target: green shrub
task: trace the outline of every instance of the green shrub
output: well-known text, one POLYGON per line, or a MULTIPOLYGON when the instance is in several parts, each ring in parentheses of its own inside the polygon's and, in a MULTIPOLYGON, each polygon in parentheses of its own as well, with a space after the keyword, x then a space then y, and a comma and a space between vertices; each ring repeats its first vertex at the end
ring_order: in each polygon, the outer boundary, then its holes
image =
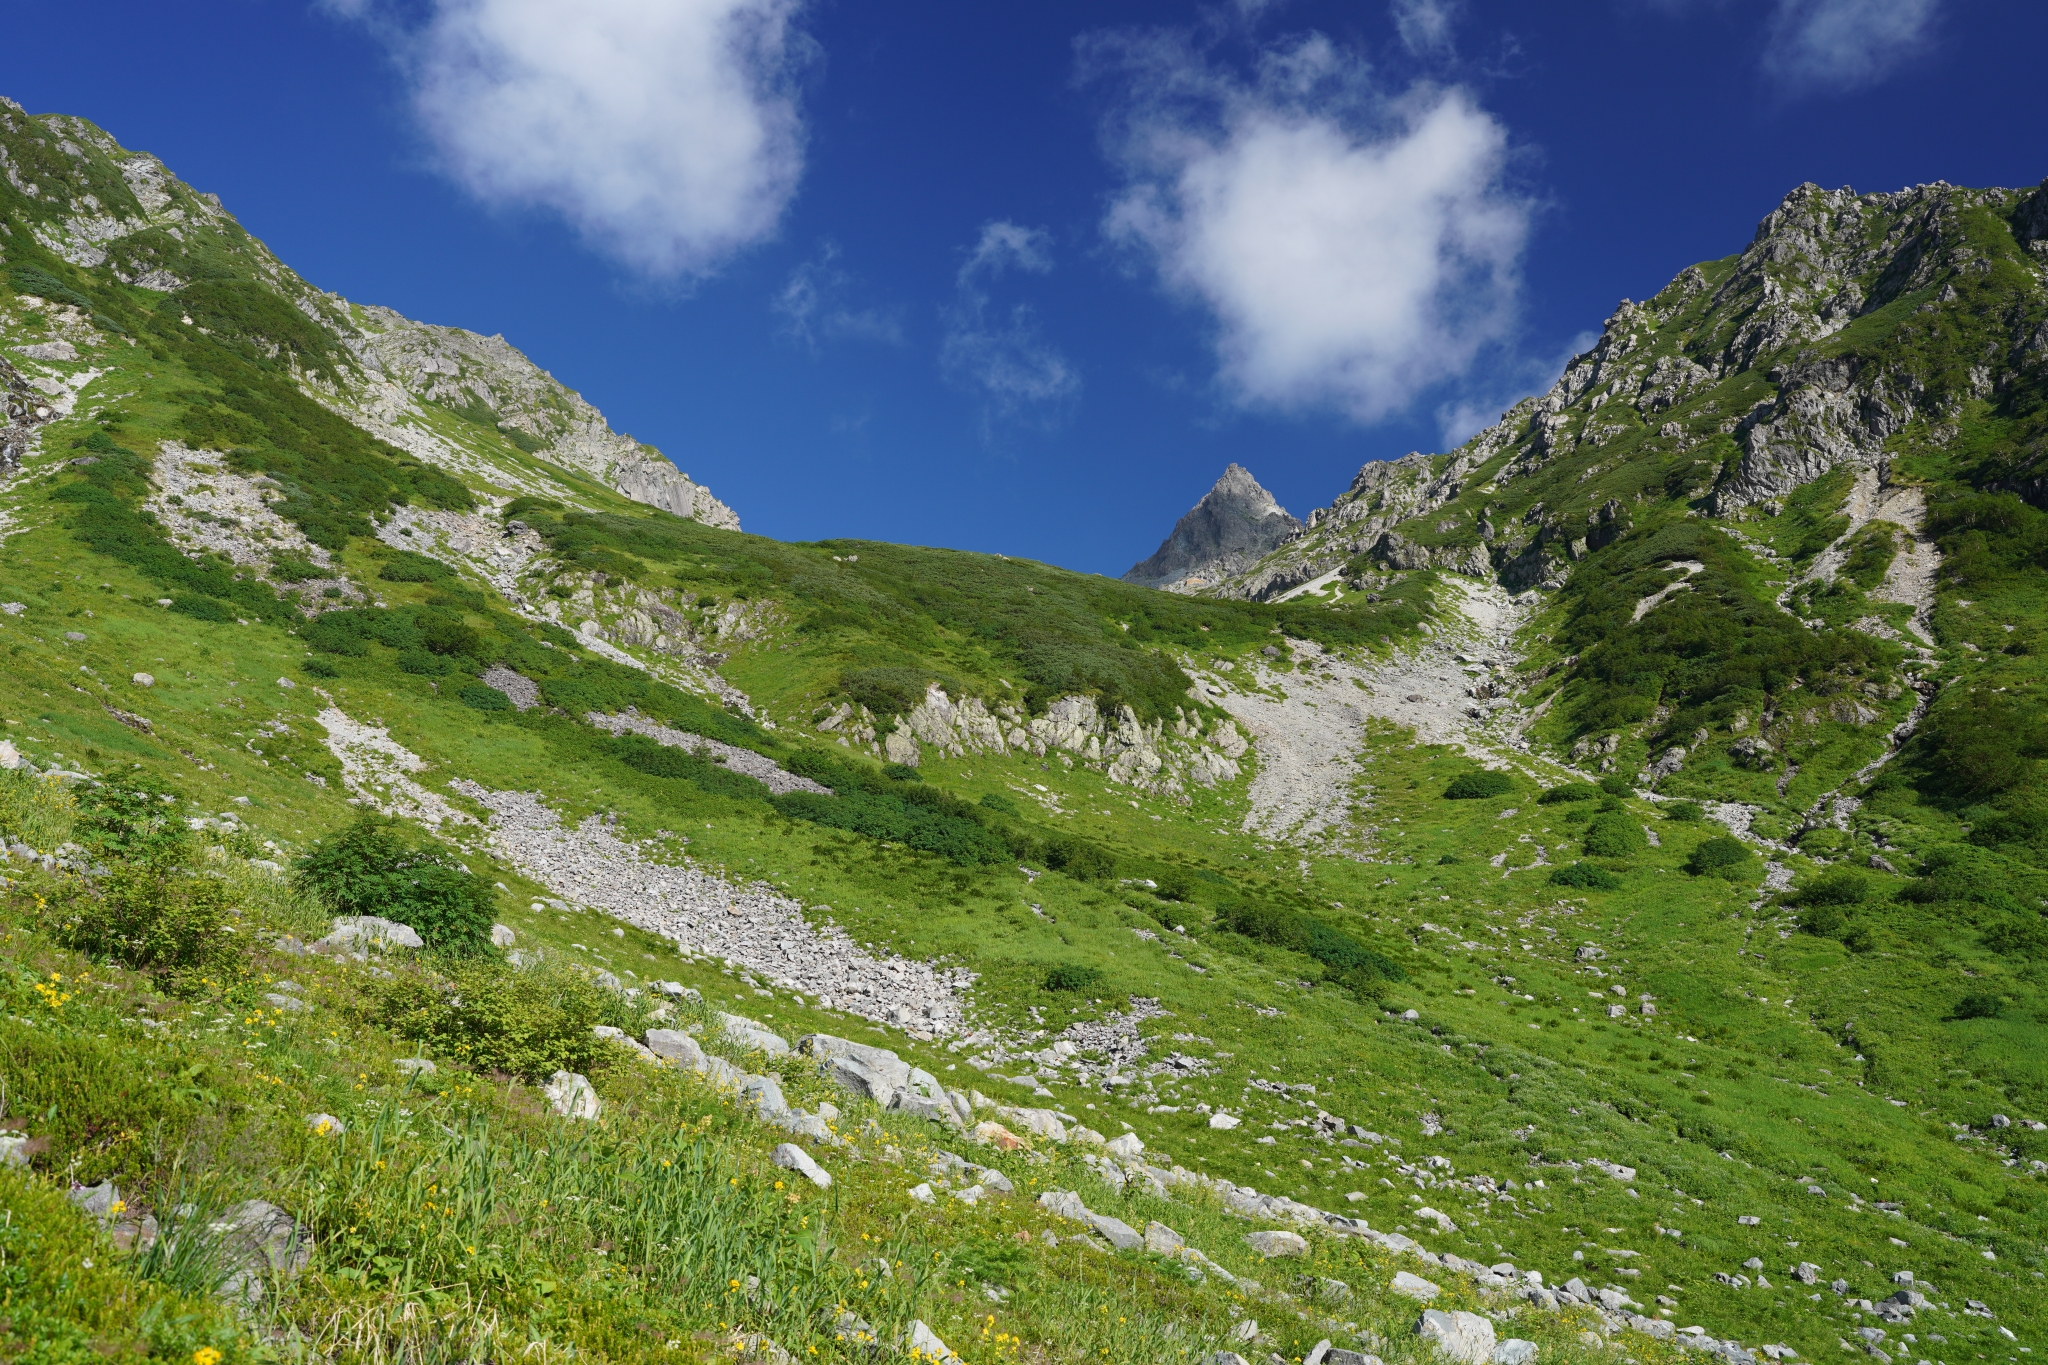
POLYGON ((1610 774, 1599 779, 1597 784, 1602 792, 1617 798, 1625 798, 1634 795, 1634 785, 1626 778, 1610 774))
POLYGON ((156 866, 175 864, 188 849, 188 832, 178 812, 176 792, 148 773, 133 773, 122 778, 91 784, 77 797, 73 836, 98 857, 156 866))
POLYGON ((65 946, 100 960, 113 960, 133 968, 179 978, 228 974, 239 961, 241 953, 225 888, 216 879, 190 876, 167 868, 122 863, 92 883, 77 883, 74 893, 52 902, 47 912, 53 937, 65 946))
POLYGON ((173 594, 171 610, 200 620, 219 623, 233 622, 238 618, 232 606, 214 598, 183 593, 173 594))
POLYGON ((1999 996, 1990 993, 1978 992, 1965 995, 1959 1000, 1949 1018, 1955 1020, 1967 1020, 1999 1017, 2004 1011, 2004 1002, 1999 996))
POLYGON ((324 659, 314 657, 304 661, 302 671, 311 677, 329 679, 339 676, 339 667, 324 659))
POLYGON ((446 676, 451 670, 451 665, 443 657, 423 649, 408 649, 399 652, 396 662, 400 670, 409 674, 435 677, 446 676))
POLYGON ((1686 871, 1695 876, 1717 876, 1731 881, 1744 879, 1752 873, 1755 857, 1747 845, 1730 835, 1714 835, 1704 840, 1693 849, 1685 865, 1686 871))
POLYGON ((1515 783, 1508 773, 1494 770, 1477 770, 1465 773, 1452 780, 1443 793, 1444 799, 1458 800, 1487 799, 1509 794, 1514 790, 1515 783))
POLYGON ((1800 885, 1791 897, 1795 902, 1807 906, 1847 906, 1861 903, 1870 897, 1871 887, 1868 879, 1850 868, 1828 868, 1800 885))
POLYGON ((329 570, 323 569, 305 557, 291 554, 276 554, 271 559, 271 576, 278 582, 293 583, 333 576, 329 570))
POLYGON ((39 850, 53 850, 70 837, 77 814, 77 802, 59 780, 40 776, 21 769, 0 769, 0 837, 25 842, 39 850))
POLYGON ((367 814, 337 836, 322 841, 297 863, 297 881, 339 915, 376 915, 411 926, 430 948, 447 953, 471 955, 489 953, 496 894, 490 882, 463 869, 452 855, 430 840, 420 847, 408 842, 393 823, 367 814))
POLYGON ((1059 964, 1048 970, 1041 984, 1043 989, 1050 992, 1079 992, 1095 987, 1105 979, 1104 973, 1097 967, 1077 964, 1059 964))
POLYGON ((982 808, 1007 816, 1016 816, 1020 812, 1016 801, 1003 793, 984 793, 977 802, 982 808))
POLYGON ((1193 880, 1186 872, 1175 869, 1158 877, 1154 895, 1161 900, 1180 903, 1191 901, 1194 891, 1193 880))
POLYGON ((503 692, 482 682, 472 682, 462 686, 457 695, 462 704, 475 710, 489 712, 514 710, 511 699, 503 692))
POLYGON ((220 1096, 175 1081, 180 1072, 194 1069, 179 1053, 142 1059, 133 1043, 74 1031, 65 1036, 9 1018, 0 1020, 0 1075, 6 1079, 9 1115, 30 1117, 30 1132, 47 1146, 37 1164, 89 1184, 114 1176, 124 1184, 149 1169, 158 1150, 179 1150, 205 1111, 226 1112, 220 1096))
POLYGON ((1583 846, 1586 856, 1615 859, 1624 859, 1636 856, 1647 849, 1647 838, 1631 813, 1625 811, 1607 811, 1594 816, 1583 838, 1583 846))
POLYGON ((1335 974, 1360 973, 1390 981, 1406 980, 1406 973, 1398 963, 1336 927, 1314 917, 1280 905, 1254 901, 1234 901, 1218 907, 1217 926, 1248 939, 1304 953, 1325 965, 1335 974))
POLYGON ((883 765, 882 775, 890 780, 905 782, 920 782, 924 779, 916 768, 903 764, 891 762, 883 765))
POLYGON ((1550 881, 1553 885, 1592 890, 1613 890, 1621 887, 1620 879, 1610 872, 1593 864, 1582 861, 1556 868, 1550 874, 1550 881))
POLYGON ((1598 799, 1602 794, 1601 788, 1589 783, 1566 783, 1546 790, 1538 797, 1538 805, 1545 805, 1576 802, 1598 799))
POLYGON ((421 555, 416 551, 394 551, 377 574, 386 583, 435 583, 455 576, 455 570, 429 555, 421 555))
POLYGON ((370 1018, 401 1036, 483 1071, 500 1071, 538 1082, 560 1069, 587 1074, 607 1060, 609 1047, 591 1031, 604 1018, 606 991, 571 971, 548 968, 514 970, 492 959, 472 959, 452 964, 446 971, 448 989, 423 972, 403 972, 381 988, 369 1004, 370 1018))
POLYGON ((1705 818, 1705 811, 1699 803, 1691 801, 1678 801, 1665 807, 1664 816, 1667 821, 1686 823, 1697 823, 1705 818))

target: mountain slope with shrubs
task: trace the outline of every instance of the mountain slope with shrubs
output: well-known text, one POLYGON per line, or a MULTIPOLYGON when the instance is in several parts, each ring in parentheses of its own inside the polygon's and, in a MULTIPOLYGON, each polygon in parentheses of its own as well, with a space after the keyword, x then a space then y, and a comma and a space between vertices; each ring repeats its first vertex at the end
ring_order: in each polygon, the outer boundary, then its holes
POLYGON ((1742 257, 1702 266, 1616 321, 1562 382, 1458 453, 1381 465, 1224 595, 1170 594, 1018 560, 846 539, 795 545, 754 536, 486 339, 432 331, 307 286, 207 200, 81 120, 0 110, 9 475, 0 499, 4 898, 0 1267, 9 1355, 181 1359, 860 1358, 944 1342, 964 1360, 1302 1359, 1322 1340, 1395 1363, 1436 1358, 1394 1276, 1414 1272, 1547 1360, 1877 1351, 1945 1364, 2018 1351, 2042 1320, 2047 1149, 2033 675, 2039 196, 1935 187, 1871 198, 1797 191, 1742 257), (896 1052, 1009 1138, 840 1092, 793 1041, 817 1033, 896 1052), (650 1031, 682 1033, 837 1129, 805 1147, 830 1189, 769 1158, 787 1136, 689 1068, 650 1062, 650 1031), (1301 1228, 1300 1259, 1244 1238, 1301 1228))

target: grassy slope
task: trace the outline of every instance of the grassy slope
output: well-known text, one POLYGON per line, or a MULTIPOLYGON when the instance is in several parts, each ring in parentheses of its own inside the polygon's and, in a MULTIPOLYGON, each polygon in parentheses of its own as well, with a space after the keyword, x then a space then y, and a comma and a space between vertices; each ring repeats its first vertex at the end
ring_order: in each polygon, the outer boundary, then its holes
MULTIPOLYGON (((1501 876, 1486 860, 1526 861, 1520 834, 1555 845, 1568 808, 1437 798, 1465 760, 1383 736, 1370 754, 1376 820, 1401 862, 1314 861, 1236 834, 1241 789, 1138 804, 1094 774, 1024 757, 927 758, 926 780, 970 798, 1045 783, 1075 814, 1027 819, 1084 835, 1117 852, 1127 877, 1179 866, 1196 874, 1196 902, 1163 906, 1125 887, 954 865, 810 826, 611 763, 567 776, 557 740, 525 723, 466 710, 378 650, 323 681, 304 672, 306 648, 274 619, 244 627, 171 615, 151 605, 163 584, 78 544, 45 497, 83 422, 52 427, 36 471, 14 485, 23 526, 0 550, 0 592, 30 609, 0 624, 9 663, 8 735, 41 762, 58 754, 104 773, 138 762, 185 792, 191 813, 236 810, 257 835, 295 851, 351 813, 254 737, 260 718, 288 724, 301 769, 319 767, 316 687, 433 761, 430 783, 465 775, 498 787, 540 787, 568 816, 613 809, 634 834, 688 830, 693 857, 784 885, 870 941, 975 967, 984 1017, 1024 1027, 1034 1007, 1052 1028, 1146 994, 1172 1010, 1152 1031, 1197 1035, 1219 1071, 1163 1090, 1162 1102, 1223 1104, 1248 1116, 1237 1133, 1066 1088, 1060 1100, 1106 1133, 1128 1125, 1187 1165, 1334 1208, 1354 1189, 1374 1226, 1422 1228, 1406 1212, 1422 1199, 1456 1217, 1463 1231, 1428 1242, 1485 1261, 1504 1255, 1562 1279, 1583 1251, 1588 1277, 1677 1298, 1679 1320, 1822 1354, 1850 1324, 1836 1303, 1714 1283, 1754 1254, 1782 1286, 1782 1263, 1810 1258, 1875 1298, 1886 1270, 1908 1264, 1953 1301, 1979 1296, 2017 1326, 2039 1319, 2036 1181, 1947 1126, 2042 1111, 2030 972, 1899 908, 1893 936, 1855 957, 1832 939, 1778 936, 1781 913, 1750 914, 1748 889, 1679 872, 1698 830, 1662 823, 1663 847, 1630 861, 1621 891, 1570 896, 1530 873, 1501 876), (1399 1024, 1328 983, 1317 963, 1214 932, 1209 917, 1219 899, 1286 889, 1412 967, 1385 1003, 1421 1011, 1420 1025, 1399 1024), (1463 1174, 1547 1181, 1514 1203, 1411 1181, 1370 1148, 1333 1148, 1267 1124, 1308 1110, 1249 1081, 1313 1082, 1319 1107, 1400 1140, 1403 1160, 1441 1153, 1463 1174), (2020 1000, 1999 1019, 1944 1021, 1965 976, 1993 980, 2020 1000), (1037 989, 1046 965, 1060 960, 1102 968, 1102 994, 1081 1000, 1037 989), (1660 1013, 1610 1022, 1589 991, 1655 994, 1660 1013), (1562 1162, 1598 1157, 1638 1167, 1636 1190, 1562 1162), (1904 1203, 1900 1218, 1855 1210, 1850 1192, 1904 1203), (1137 939, 1163 919, 1189 927, 1190 941, 1137 939), (1588 939, 1606 947, 1597 978, 1572 960, 1588 939), (113 720, 106 704, 148 715, 154 737, 113 720), (160 680, 147 693, 121 680, 140 667, 160 680), (1425 1139, 1422 1114, 1439 1114, 1446 1132, 1425 1139)), ((851 669, 903 661, 997 696, 1000 678, 1023 684, 1020 635, 978 636, 990 603, 1029 588, 1025 626, 1049 621, 1066 641, 1121 650, 1124 636, 1233 654, 1319 623, 1261 608, 1182 602, 1029 565, 868 544, 784 548, 682 525, 673 534, 717 551, 693 558, 692 591, 767 594, 791 605, 792 628, 735 652, 726 672, 780 716, 801 715, 851 669), (841 621, 802 631, 847 594, 796 583, 852 551, 860 582, 897 612, 890 630, 841 621)), ((310 1024, 247 1035, 187 1039, 242 1087, 228 1122, 272 1125, 246 1164, 216 1139, 203 1145, 227 1184, 293 1196, 296 1114, 324 1107, 364 1134, 401 1104, 395 1076, 367 1065, 402 1045, 357 1025, 340 1066, 310 1024), (226 1060, 254 1040, 281 1049, 268 1066, 226 1060)), ((635 1355, 667 1335, 629 1332, 648 1291, 595 1273, 575 1237, 532 1253, 516 1289, 443 1259, 432 1276, 450 1305, 464 1280, 507 1314, 602 1355, 635 1355), (555 1316, 534 1281, 553 1258, 576 1306, 555 1316)), ((588 921, 524 909, 541 889, 503 871, 505 922, 564 957, 727 990, 780 1028, 876 1036, 856 1021, 770 1000, 637 934, 593 951, 588 921)), ((290 1311, 306 1329, 339 1313, 388 1314, 414 1290, 390 1284, 379 1256, 403 1262, 423 1190, 378 1191, 376 1246, 322 1221, 323 1259, 290 1311)), ((168 350, 103 373, 85 392, 130 414, 115 439, 139 451, 182 421, 178 394, 208 377, 189 354, 168 350)), ((1132 1281, 1052 1261, 1014 1301, 1048 1359, 1095 1355, 1088 1297, 1132 1281)), ((650 1143, 684 1117, 730 1122, 701 1097, 646 1090, 629 1067, 598 1078, 615 1105, 643 1109, 617 1140, 650 1143)), ((842 1246, 923 1227, 893 1193, 909 1180, 877 1171, 871 1188, 854 1173, 842 1246)), ((508 1135, 536 1132, 519 1089, 435 1099, 482 1108, 508 1135)), ((891 1040, 930 1069, 1013 1101, 1025 1092, 970 1072, 958 1053, 891 1040)), ((1216 1325, 1219 1304, 1145 1278, 1161 1316, 1216 1325)), ((162 1199, 175 1147, 105 1167, 162 1199)), ((957 1347, 968 1301, 943 1308, 928 1297, 891 1302, 867 1315, 931 1313, 957 1347)), ((18 974, 77 970, 20 930, 6 946, 18 974)), ((1894 791, 1886 817, 1937 838, 1946 816, 1894 791)), ((700 1295, 674 1305, 674 1330, 714 1327, 722 1303, 700 1295)), ((719 1159, 756 1170, 760 1136, 723 1127, 719 1159)), ((1994 1340, 1982 1320, 1936 1317, 1953 1350, 1994 1340)), ((252 985, 194 1005, 194 1017, 243 1019, 252 985)), ((355 987, 289 970, 341 1010, 355 987)), ((345 552, 357 579, 374 580, 374 547, 358 539, 345 552)), ((1101 1336, 1130 1360, 1160 1358, 1146 1338, 1101 1336)), ((1197 1242, 1226 1263, 1235 1239, 1220 1221, 1197 1242)), ((394 606, 426 599, 431 587, 378 584, 394 606)), ((119 1027, 93 1014, 66 1026, 80 1039, 119 1027)), ((942 1251, 969 1233, 918 1233, 942 1251)))

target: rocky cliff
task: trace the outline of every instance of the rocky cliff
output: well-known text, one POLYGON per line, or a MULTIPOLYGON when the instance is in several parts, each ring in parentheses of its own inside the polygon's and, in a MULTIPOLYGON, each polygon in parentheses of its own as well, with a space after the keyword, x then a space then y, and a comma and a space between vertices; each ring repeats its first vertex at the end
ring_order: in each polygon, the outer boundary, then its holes
POLYGON ((1206 495, 1178 521, 1171 533, 1150 557, 1123 575, 1125 581, 1172 591, 1193 592, 1209 589, 1244 571, 1299 532, 1302 526, 1242 467, 1233 462, 1206 495))

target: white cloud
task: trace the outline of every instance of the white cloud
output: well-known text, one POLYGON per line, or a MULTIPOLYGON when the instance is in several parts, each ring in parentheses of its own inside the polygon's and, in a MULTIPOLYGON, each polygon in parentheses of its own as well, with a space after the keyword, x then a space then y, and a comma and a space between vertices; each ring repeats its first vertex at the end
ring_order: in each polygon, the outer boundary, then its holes
POLYGON ((1391 10, 1397 33, 1403 44, 1413 55, 1426 56, 1448 53, 1452 43, 1452 31, 1459 7, 1457 0, 1394 0, 1391 10))
POLYGON ((1046 231, 1003 221, 987 223, 957 274, 955 300, 945 312, 946 331, 939 356, 943 372, 955 383, 981 396, 985 435, 1000 421, 1026 419, 1044 423, 1055 421, 1081 390, 1080 374, 1067 358, 1040 335, 1032 308, 1021 301, 1003 310, 991 297, 996 284, 1010 272, 1044 275, 1053 269, 1051 237, 1046 231))
POLYGON ((1840 90, 1854 89, 1881 80, 1925 44, 1939 0, 1777 0, 1763 61, 1766 72, 1790 86, 1840 90))
POLYGON ((822 341, 853 340, 900 344, 904 341, 901 320, 894 310, 855 307, 847 301, 855 288, 853 278, 836 264, 840 251, 835 243, 826 242, 815 259, 799 265, 771 301, 771 309, 783 319, 783 332, 815 351, 822 341))
POLYGON ((597 248, 643 274, 661 278, 701 276, 774 231, 803 171, 804 129, 791 78, 810 46, 794 23, 802 0, 430 0, 430 18, 412 30, 381 14, 381 0, 327 0, 330 10, 365 22, 394 49, 409 80, 415 112, 450 177, 487 204, 542 208, 560 214, 597 248))
POLYGON ((1508 141, 1505 129, 1461 89, 1419 84, 1392 98, 1376 90, 1365 67, 1317 34, 1264 50, 1249 78, 1221 70, 1184 33, 1097 36, 1081 44, 1083 75, 1118 81, 1120 97, 1106 140, 1127 179, 1105 218, 1106 233, 1154 265, 1167 288, 1212 313, 1221 382, 1244 405, 1289 409, 1331 406, 1367 423, 1404 407, 1424 389, 1464 372, 1481 349, 1504 338, 1513 325, 1531 202, 1507 186, 1508 141))

